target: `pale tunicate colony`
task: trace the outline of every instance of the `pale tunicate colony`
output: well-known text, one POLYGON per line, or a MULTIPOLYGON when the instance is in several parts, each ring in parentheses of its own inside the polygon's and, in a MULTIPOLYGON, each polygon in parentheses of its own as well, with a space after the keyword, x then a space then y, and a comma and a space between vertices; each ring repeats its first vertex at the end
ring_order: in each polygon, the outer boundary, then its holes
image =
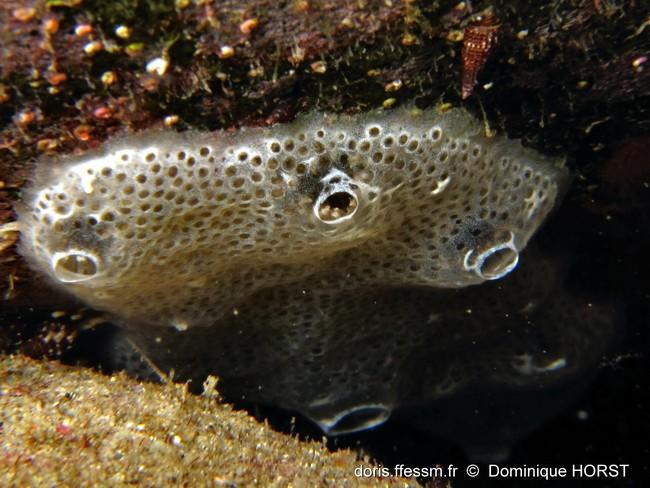
POLYGON ((352 117, 309 115, 294 123, 227 134, 155 132, 111 143, 98 153, 86 155, 38 175, 23 213, 23 252, 37 268, 90 305, 117 314, 127 325, 167 325, 180 329, 211 326, 257 291, 293 282, 325 269, 338 276, 337 288, 353 289, 370 285, 406 285, 455 288, 503 277, 517 265, 519 253, 553 206, 563 172, 538 155, 505 138, 484 138, 479 124, 460 109, 443 114, 402 109, 389 113, 376 113, 352 117))
MULTIPOLYGON (((556 203, 566 171, 510 139, 484 137, 481 125, 461 109, 446 113, 404 109, 355 116, 309 115, 290 124, 225 133, 188 133, 154 132, 111 142, 102 149, 52 167, 43 165, 21 211, 22 252, 37 269, 93 307, 111 312, 126 329, 133 342, 164 370, 175 368, 177 376, 197 380, 211 372, 225 379, 224 388, 250 400, 268 402, 305 413, 329 433, 353 431, 381 423, 396 406, 437 399, 468 383, 482 363, 494 373, 490 378, 501 383, 520 384, 554 369, 575 346, 558 345, 551 361, 524 340, 524 331, 507 336, 493 335, 488 349, 462 352, 463 361, 447 359, 438 346, 437 361, 430 362, 428 340, 443 345, 445 322, 453 324, 455 334, 448 337, 451 357, 458 357, 459 337, 467 338, 468 320, 457 320, 461 306, 448 289, 436 299, 431 290, 461 288, 503 278, 517 267, 521 251, 556 203), (420 383, 402 380, 421 369, 420 383), (455 310, 444 322, 445 302, 455 310), (427 358, 423 370, 417 360, 427 358)), ((477 322, 476 334, 492 330, 504 313, 494 312, 495 323, 477 322)), ((134 370, 137 362, 121 355, 119 360, 134 370)), ((575 362, 558 370, 574 371, 575 362)))

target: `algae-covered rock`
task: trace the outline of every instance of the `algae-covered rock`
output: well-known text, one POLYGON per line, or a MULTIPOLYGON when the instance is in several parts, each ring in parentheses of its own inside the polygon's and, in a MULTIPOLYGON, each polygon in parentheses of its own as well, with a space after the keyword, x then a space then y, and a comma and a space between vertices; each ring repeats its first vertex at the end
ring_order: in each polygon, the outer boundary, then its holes
POLYGON ((294 437, 275 432, 241 412, 216 402, 214 387, 210 387, 211 395, 197 396, 189 394, 185 386, 176 384, 160 385, 138 383, 122 375, 106 376, 88 369, 73 368, 54 362, 39 362, 20 356, 0 357, 0 486, 8 486, 343 486, 419 486, 416 481, 396 478, 356 478, 353 470, 361 465, 370 466, 367 461, 358 461, 351 451, 346 450, 330 453, 321 443, 301 441, 294 437))

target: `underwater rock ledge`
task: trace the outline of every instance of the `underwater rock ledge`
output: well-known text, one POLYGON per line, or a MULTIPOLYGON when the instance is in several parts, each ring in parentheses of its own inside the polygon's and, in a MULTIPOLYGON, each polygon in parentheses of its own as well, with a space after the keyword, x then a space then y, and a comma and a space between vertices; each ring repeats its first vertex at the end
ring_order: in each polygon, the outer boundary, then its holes
MULTIPOLYGON (((53 2, 10 0, 0 5, 0 23, 11 58, 4 59, 0 88, 0 107, 3 117, 0 175, 6 186, 0 189, 0 223, 13 219, 12 207, 20 198, 20 186, 28 180, 32 160, 42 153, 59 154, 94 147, 115 132, 149 127, 165 120, 183 127, 211 128, 267 124, 293 118, 294 112, 318 107, 329 110, 353 112, 380 105, 385 98, 396 105, 417 95, 425 104, 436 100, 457 103, 460 44, 440 38, 444 13, 459 2, 407 2, 414 8, 404 13, 401 2, 394 2, 389 16, 376 16, 372 5, 385 2, 361 2, 351 17, 355 29, 338 29, 331 44, 307 50, 302 66, 288 73, 277 59, 290 53, 265 48, 283 38, 291 43, 295 32, 300 48, 317 46, 322 23, 332 23, 333 14, 320 8, 329 2, 310 0, 308 12, 277 12, 265 2, 229 2, 219 14, 220 25, 202 31, 199 1, 180 12, 158 12, 153 15, 134 15, 130 10, 110 12, 113 2, 53 2), (258 29, 234 48, 237 55, 214 63, 200 38, 191 69, 181 69, 178 62, 189 48, 186 37, 172 47, 169 71, 161 78, 144 70, 149 60, 161 55, 161 27, 171 24, 195 41, 198 35, 215 45, 236 43, 241 35, 238 16, 260 14, 254 5, 265 5, 258 29), (114 27, 125 24, 136 38, 117 41, 126 48, 144 39, 143 50, 84 56, 84 47, 100 37, 115 41, 114 27), (13 8, 37 6, 34 17, 17 20, 12 14, 13 8), (315 55, 319 60, 326 73, 309 69, 315 55), (247 78, 251 58, 260 62, 253 77, 247 78), (400 90, 385 94, 384 87, 395 87, 396 78, 403 82, 400 90), (76 36, 75 26, 91 31, 91 36, 76 36), (243 3, 252 7, 246 13, 239 10, 243 3), (290 29, 278 29, 287 22, 293 23, 290 29), (367 28, 372 24, 390 29, 367 28), (274 68, 280 65, 278 80, 274 68)), ((539 148, 570 155, 569 162, 585 181, 573 195, 575 201, 592 205, 590 212, 575 212, 575 230, 585 232, 585 247, 638 248, 622 264, 608 248, 604 262, 609 271, 600 277, 631 296, 644 296, 647 281, 629 276, 647 276, 644 240, 630 231, 648 220, 643 206, 635 217, 602 224, 601 219, 613 209, 630 210, 629 191, 622 192, 624 202, 593 193, 592 189, 604 181, 598 173, 610 150, 632 135, 648 133, 647 106, 650 70, 641 65, 648 51, 648 2, 549 2, 545 5, 501 0, 494 2, 471 2, 477 10, 494 4, 503 23, 499 33, 500 40, 481 76, 475 95, 465 105, 478 115, 478 100, 482 100, 489 122, 539 148)), ((30 272, 12 247, 0 255, 0 294, 8 298, 0 312, 40 305, 50 307, 46 314, 64 307, 59 299, 53 299, 51 290, 40 293, 42 280, 30 272)), ((647 200, 642 178, 633 179, 642 206, 647 200)), ((163 2, 118 2, 140 7, 163 6, 163 2)), ((642 432, 633 414, 629 419, 629 432, 642 432)), ((629 408, 617 403, 615 411, 628 418, 629 408)), ((604 444, 631 444, 615 435, 604 444)), ((603 436, 611 434, 607 418, 603 436)), ((337 19, 348 19, 337 7, 337 19)), ((553 438, 550 450, 555 451, 557 439, 553 438)))

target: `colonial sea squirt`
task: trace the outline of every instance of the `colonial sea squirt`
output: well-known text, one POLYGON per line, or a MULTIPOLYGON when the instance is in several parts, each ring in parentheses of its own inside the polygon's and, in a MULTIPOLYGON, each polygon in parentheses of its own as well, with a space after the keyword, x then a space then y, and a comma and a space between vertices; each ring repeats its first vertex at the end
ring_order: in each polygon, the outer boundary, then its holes
MULTIPOLYGON (((518 266, 520 252, 554 206, 566 173, 544 157, 504 137, 485 138, 477 121, 460 109, 445 112, 404 109, 350 116, 314 114, 268 128, 243 129, 235 133, 153 132, 109 142, 99 151, 40 168, 20 214, 22 253, 38 270, 89 305, 110 312, 155 364, 197 380, 210 371, 231 379, 232 390, 249 399, 301 411, 330 433, 356 430, 382 422, 402 400, 396 378, 376 378, 377 388, 361 389, 337 378, 331 362, 365 375, 379 366, 360 362, 352 367, 334 359, 344 345, 391 333, 381 316, 429 317, 420 295, 439 288, 460 288, 502 278, 518 266), (228 331, 250 343, 268 343, 268 358, 242 345, 228 331), (312 358, 310 378, 296 367, 302 354, 312 358), (283 378, 265 382, 255 372, 274 370, 283 378), (314 374, 322 376, 324 383, 313 384, 314 374)), ((452 388, 442 378, 432 391, 452 388)))

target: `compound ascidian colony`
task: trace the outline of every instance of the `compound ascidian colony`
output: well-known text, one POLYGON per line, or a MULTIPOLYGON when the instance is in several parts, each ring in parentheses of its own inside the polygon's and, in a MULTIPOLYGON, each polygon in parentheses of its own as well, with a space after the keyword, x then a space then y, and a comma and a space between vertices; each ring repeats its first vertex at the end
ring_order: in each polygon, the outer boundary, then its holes
POLYGON ((155 132, 108 144, 101 152, 83 156, 36 178, 46 183, 33 188, 21 217, 24 227, 23 252, 35 266, 91 305, 114 313, 129 323, 182 327, 211 326, 225 311, 257 290, 288 283, 325 269, 342 275, 337 286, 350 289, 371 284, 403 284, 436 287, 461 287, 503 277, 517 265, 519 253, 555 203, 561 171, 511 140, 483 138, 478 124, 460 110, 441 115, 433 111, 415 114, 405 108, 392 113, 344 117, 312 115, 290 124, 223 134, 155 132))
MULTIPOLYGON (((567 172, 514 140, 484 137, 479 123, 461 109, 443 113, 406 109, 349 116, 314 114, 268 128, 243 129, 235 133, 153 132, 109 142, 103 149, 56 165, 43 164, 21 212, 22 251, 34 267, 89 305, 109 312, 125 327, 130 340, 158 366, 198 380, 209 372, 222 377, 224 388, 250 400, 272 403, 305 413, 329 433, 353 431, 381 423, 395 407, 418 396, 399 391, 412 382, 400 381, 415 357, 432 358, 431 353, 414 353, 431 330, 440 345, 445 329, 435 322, 454 297, 431 299, 429 294, 500 279, 517 267, 522 250, 555 204, 567 172), (363 377, 364 388, 352 383, 354 376, 363 377)), ((548 360, 509 335, 481 353, 472 352, 464 364, 501 358, 500 381, 525 382, 531 371, 546 371, 548 360), (521 368, 523 353, 529 368, 521 368)), ((454 362, 422 370, 429 389, 421 398, 447 394, 464 381, 453 378, 454 362)), ((132 371, 138 367, 126 351, 119 360, 132 371)), ((558 345, 558 354, 576 347, 558 345)))

